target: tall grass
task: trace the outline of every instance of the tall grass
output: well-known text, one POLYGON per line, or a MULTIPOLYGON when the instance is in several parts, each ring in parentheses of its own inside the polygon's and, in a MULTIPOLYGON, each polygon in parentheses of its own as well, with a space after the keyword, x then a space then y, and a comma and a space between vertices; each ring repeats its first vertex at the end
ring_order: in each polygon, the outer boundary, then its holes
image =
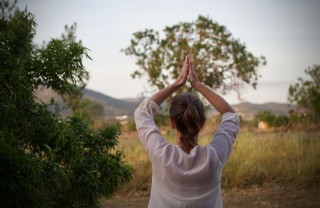
POLYGON ((284 185, 296 185, 311 186, 320 184, 320 131, 313 132, 299 131, 300 132, 276 133, 260 133, 244 132, 239 134, 238 140, 235 145, 234 150, 223 172, 223 187, 238 187, 255 184, 260 185, 264 183, 276 183, 284 185))
MULTIPOLYGON (((240 132, 238 136, 231 156, 223 171, 222 185, 224 188, 243 187, 253 185, 262 185, 266 183, 276 183, 281 185, 306 186, 315 186, 320 185, 320 130, 311 132, 303 131, 293 131, 285 133, 274 133, 270 132, 266 133, 258 133, 250 131, 240 132)), ((135 133, 121 135, 119 147, 126 153, 127 162, 134 167, 136 172, 133 180, 119 191, 118 194, 127 196, 144 195, 148 195, 151 183, 151 164, 146 154, 135 133)), ((200 134, 200 145, 205 145, 211 142, 213 131, 204 131, 200 134)), ((163 133, 171 144, 174 140, 174 136, 172 132, 168 130, 163 130, 163 133)))

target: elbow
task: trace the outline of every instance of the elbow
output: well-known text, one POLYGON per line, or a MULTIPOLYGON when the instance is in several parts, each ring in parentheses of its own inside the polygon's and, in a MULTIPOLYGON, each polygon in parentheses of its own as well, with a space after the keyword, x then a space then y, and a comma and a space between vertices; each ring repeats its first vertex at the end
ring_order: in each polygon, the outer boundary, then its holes
POLYGON ((236 111, 230 106, 229 106, 225 108, 221 114, 223 115, 225 113, 236 113, 236 111))
POLYGON ((236 111, 232 108, 230 106, 229 112, 234 113, 236 113, 236 111))
POLYGON ((137 108, 134 112, 134 121, 137 122, 137 120, 140 114, 141 114, 139 110, 139 108, 137 108))
POLYGON ((229 107, 226 111, 226 112, 235 113, 237 112, 231 107, 229 107))

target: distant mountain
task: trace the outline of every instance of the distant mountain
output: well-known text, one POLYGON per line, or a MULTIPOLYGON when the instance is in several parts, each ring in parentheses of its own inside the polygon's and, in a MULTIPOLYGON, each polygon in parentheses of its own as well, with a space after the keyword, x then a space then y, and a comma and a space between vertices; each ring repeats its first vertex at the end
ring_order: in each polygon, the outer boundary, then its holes
MULTIPOLYGON (((87 98, 103 105, 104 109, 104 116, 116 116, 125 115, 132 116, 135 110, 138 105, 142 100, 142 98, 137 98, 117 99, 109 96, 102 93, 98 92, 88 89, 84 89, 83 94, 84 98, 87 98)), ((261 104, 256 104, 247 102, 243 102, 232 106, 244 119, 248 120, 252 119, 257 112, 264 111, 270 111, 277 115, 284 115, 288 114, 289 110, 294 108, 286 104, 272 102, 261 104)), ((63 100, 60 96, 50 89, 43 88, 39 88, 36 94, 39 100, 43 101, 45 103, 49 104, 51 99, 53 98, 55 102, 63 106, 64 106, 63 100)), ((71 111, 66 109, 63 112, 68 114, 71 111)), ((54 109, 54 106, 48 106, 53 109, 54 109)))
POLYGON ((104 114, 110 116, 129 115, 133 115, 134 111, 142 99, 142 98, 131 99, 129 100, 127 99, 125 100, 113 98, 111 97, 95 91, 87 89, 82 90, 84 97, 92 100, 103 105, 104 107, 104 114))
MULTIPOLYGON (((142 99, 143 98, 138 98, 134 99, 126 100, 117 99, 89 89, 85 89, 81 92, 83 93, 83 97, 89 99, 93 101, 101 104, 104 108, 104 116, 114 116, 127 115, 132 116, 134 112, 134 111, 142 99)), ((59 95, 52 90, 50 89, 43 88, 39 88, 36 93, 37 98, 43 102, 47 104, 49 104, 52 99, 58 104, 65 108, 65 105, 60 95, 59 95)), ((70 110, 65 109, 61 112, 65 114, 70 114, 70 110)), ((50 109, 54 110, 54 106, 49 106, 50 109)))
POLYGON ((262 111, 269 111, 276 115, 288 115, 288 113, 292 108, 293 110, 293 106, 288 104, 278 103, 274 102, 270 102, 262 104, 255 104, 247 102, 243 102, 232 106, 235 110, 237 112, 244 118, 247 120, 253 119, 255 114, 262 111))

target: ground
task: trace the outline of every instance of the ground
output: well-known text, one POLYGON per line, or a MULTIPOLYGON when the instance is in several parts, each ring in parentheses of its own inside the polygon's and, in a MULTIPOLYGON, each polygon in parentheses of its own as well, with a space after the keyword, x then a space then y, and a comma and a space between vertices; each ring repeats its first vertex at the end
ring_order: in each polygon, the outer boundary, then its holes
MULTIPOLYGON (((226 190, 222 192, 224 208, 252 208, 250 207, 259 208, 320 208, 320 188, 282 188, 278 186, 274 185, 275 186, 254 187, 242 189, 238 189, 226 190)), ((102 200, 102 208, 112 208, 125 207, 130 208, 143 207, 147 207, 148 197, 139 197, 130 199, 126 199, 122 197, 117 196, 110 200, 102 200)))

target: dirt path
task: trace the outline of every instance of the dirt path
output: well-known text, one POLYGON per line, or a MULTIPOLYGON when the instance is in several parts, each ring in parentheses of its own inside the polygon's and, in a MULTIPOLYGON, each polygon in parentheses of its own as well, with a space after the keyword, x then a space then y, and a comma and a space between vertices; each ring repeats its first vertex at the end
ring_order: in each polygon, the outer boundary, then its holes
MULTIPOLYGON (((280 188, 276 186, 266 187, 242 189, 236 189, 228 190, 223 192, 223 200, 224 208, 245 208, 249 207, 258 208, 320 208, 320 189, 292 189, 280 188)), ((118 196, 111 200, 104 200, 102 203, 102 208, 118 208, 123 207, 134 208, 147 207, 148 197, 144 197, 132 199, 125 199, 118 196)))
POLYGON ((262 188, 238 189, 234 189, 223 194, 223 200, 225 208, 243 208, 247 207, 264 208, 320 208, 320 189, 288 189, 276 187, 264 187, 262 188))

